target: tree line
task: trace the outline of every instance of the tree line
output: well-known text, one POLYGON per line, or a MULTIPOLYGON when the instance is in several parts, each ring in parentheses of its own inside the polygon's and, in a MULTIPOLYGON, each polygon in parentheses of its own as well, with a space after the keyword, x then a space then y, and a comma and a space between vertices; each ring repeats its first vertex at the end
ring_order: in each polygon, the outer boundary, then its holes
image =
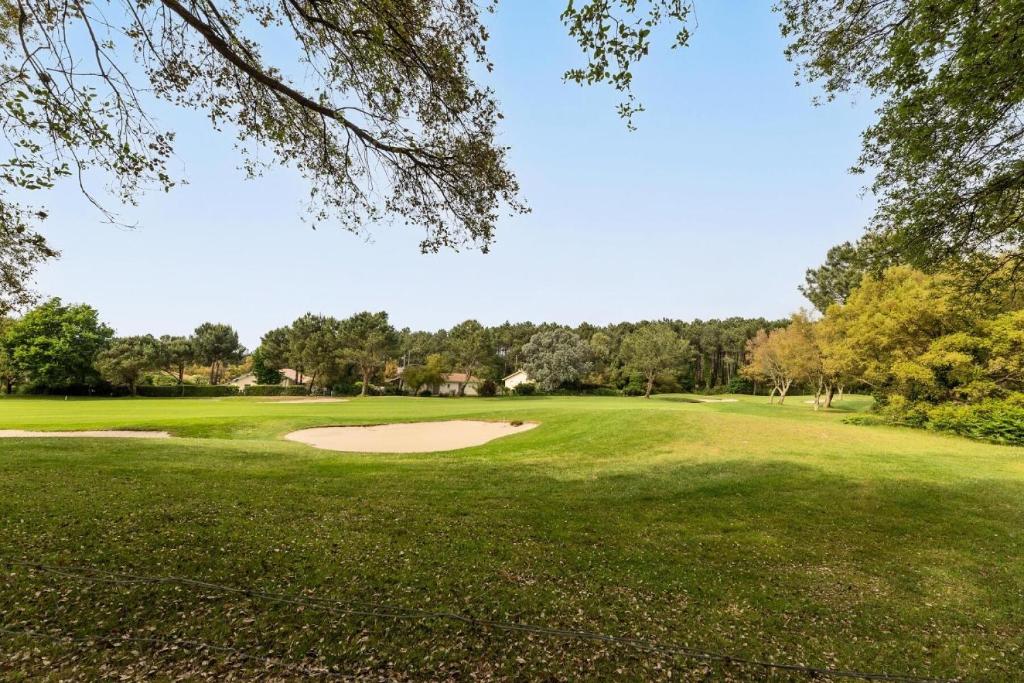
POLYGON ((28 311, 19 318, 0 318, 0 377, 5 391, 98 391, 119 386, 134 394, 141 384, 174 385, 198 384, 219 385, 251 371, 259 384, 278 384, 285 368, 310 389, 348 393, 415 392, 435 386, 447 377, 456 378, 460 395, 471 382, 491 392, 510 373, 525 368, 537 389, 548 392, 609 390, 629 394, 649 395, 656 391, 749 391, 755 387, 741 372, 746 363, 746 344, 761 330, 775 330, 786 322, 742 318, 702 321, 662 320, 618 323, 602 326, 585 323, 573 327, 549 323, 523 322, 486 326, 473 319, 436 332, 394 328, 386 312, 361 312, 346 318, 307 313, 288 325, 267 331, 250 353, 242 346, 234 328, 224 323, 203 322, 190 336, 156 335, 116 336, 94 308, 85 304, 66 304, 56 297, 28 311))

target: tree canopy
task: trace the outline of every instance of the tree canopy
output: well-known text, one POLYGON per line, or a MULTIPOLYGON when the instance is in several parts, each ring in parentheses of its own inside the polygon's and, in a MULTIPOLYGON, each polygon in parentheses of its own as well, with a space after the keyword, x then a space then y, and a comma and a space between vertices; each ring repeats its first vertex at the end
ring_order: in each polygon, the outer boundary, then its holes
POLYGON ((951 262, 968 263, 980 256, 995 270, 1004 262, 1024 264, 1024 71, 1021 67, 1021 45, 1024 40, 1024 4, 1015 1, 967 2, 960 0, 886 0, 878 2, 841 2, 834 0, 781 0, 782 32, 790 41, 787 52, 805 78, 820 82, 828 98, 859 88, 879 100, 878 120, 864 132, 862 153, 855 171, 875 170, 872 188, 879 204, 870 226, 871 232, 884 238, 904 262, 931 269, 951 262))
POLYGON ((237 332, 228 324, 206 322, 195 329, 192 339, 192 346, 194 350, 196 359, 206 364, 209 368, 209 380, 211 385, 217 385, 223 378, 223 371, 227 364, 240 361, 245 352, 244 347, 240 344, 237 332))
POLYGON ((667 372, 681 361, 690 351, 689 343, 680 338, 672 326, 666 323, 650 323, 641 326, 623 339, 620 352, 626 368, 639 372, 646 381, 644 397, 649 398, 653 390, 654 384, 660 374, 667 372))
POLYGON ((341 322, 342 359, 356 365, 361 375, 361 394, 365 396, 374 373, 385 366, 386 361, 394 355, 398 346, 398 335, 389 322, 387 313, 382 311, 376 313, 364 312, 358 313, 341 322))
POLYGON ((158 342, 150 335, 116 338, 97 355, 96 366, 102 377, 114 385, 127 386, 133 395, 137 393, 137 386, 145 371, 155 367, 159 361, 158 350, 158 342))
MULTIPOLYGON (((96 171, 108 177, 116 204, 132 203, 150 186, 168 191, 179 181, 167 167, 174 150, 175 131, 163 129, 153 116, 154 98, 206 112, 214 129, 232 129, 246 174, 257 175, 272 164, 294 168, 308 183, 308 220, 356 231, 390 218, 423 230, 422 251, 471 246, 487 251, 500 213, 525 211, 517 182, 495 133, 501 115, 494 92, 480 79, 493 68, 486 51, 489 34, 481 16, 494 10, 494 3, 469 0, 337 0, 328 4, 306 0, 178 0, 61 3, 50 0, 26 0, 10 5, 0 28, 0 121, 6 153, 0 171, 0 306, 24 305, 30 296, 25 284, 39 262, 56 255, 33 226, 46 211, 18 204, 13 195, 50 188, 69 177, 110 220, 120 220, 89 181, 96 171)), ((627 97, 619 112, 628 119, 640 108, 631 96, 632 68, 648 54, 651 30, 663 23, 679 23, 675 44, 685 44, 688 4, 678 0, 591 0, 568 4, 561 18, 588 60, 585 66, 567 70, 565 79, 579 83, 608 83, 627 97)))
POLYGON ((532 380, 544 391, 554 391, 564 384, 582 381, 591 368, 589 346, 577 335, 567 330, 557 328, 539 332, 533 335, 523 347, 522 354, 525 359, 524 368, 532 380))
POLYGON ((85 304, 65 305, 59 298, 53 298, 28 312, 12 324, 0 341, 3 345, 13 371, 33 383, 49 387, 64 387, 70 385, 89 383, 97 374, 94 365, 97 354, 113 336, 113 330, 99 321, 97 310, 85 304))

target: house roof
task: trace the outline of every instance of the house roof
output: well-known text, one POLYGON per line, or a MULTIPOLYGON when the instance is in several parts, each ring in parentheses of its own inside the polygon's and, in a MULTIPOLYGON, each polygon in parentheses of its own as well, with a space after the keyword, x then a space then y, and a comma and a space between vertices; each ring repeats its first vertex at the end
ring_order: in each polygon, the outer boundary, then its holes
POLYGON ((502 381, 506 380, 517 375, 521 373, 524 374, 529 374, 523 369, 518 369, 512 373, 502 379, 502 381))
POLYGON ((284 377, 292 382, 303 383, 309 377, 296 370, 288 368, 281 368, 278 372, 284 377))
POLYGON ((442 375, 442 379, 447 382, 461 383, 468 382, 474 382, 479 381, 479 378, 463 373, 449 373, 442 375))

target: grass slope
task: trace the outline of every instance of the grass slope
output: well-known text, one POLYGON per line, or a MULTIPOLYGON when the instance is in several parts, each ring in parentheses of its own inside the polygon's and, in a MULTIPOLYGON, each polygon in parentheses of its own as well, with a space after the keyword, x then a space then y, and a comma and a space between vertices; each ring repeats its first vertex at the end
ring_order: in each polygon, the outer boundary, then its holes
MULTIPOLYGON (((158 576, 175 575, 295 596, 456 612, 480 618, 597 631, 754 658, 839 668, 989 680, 1015 680, 1024 666, 1024 451, 916 431, 842 424, 842 412, 866 408, 866 399, 849 396, 837 411, 817 414, 797 398, 780 408, 756 399, 699 404, 666 396, 655 400, 602 398, 462 399, 362 399, 346 403, 277 405, 259 399, 141 400, 0 400, 0 429, 161 429, 183 438, 160 442, 100 440, 0 440, 0 556, 158 576), (278 439, 299 427, 454 418, 537 420, 540 428, 462 452, 419 455, 337 455, 278 439)), ((17 566, 1 566, 0 577, 0 678, 188 677, 291 678, 310 673, 417 679, 470 678, 801 679, 796 673, 647 652, 619 645, 499 631, 442 619, 392 619, 177 584, 85 581, 17 566), (180 640, 230 647, 245 654, 203 648, 180 640), (116 642, 124 634, 149 641, 116 642)))

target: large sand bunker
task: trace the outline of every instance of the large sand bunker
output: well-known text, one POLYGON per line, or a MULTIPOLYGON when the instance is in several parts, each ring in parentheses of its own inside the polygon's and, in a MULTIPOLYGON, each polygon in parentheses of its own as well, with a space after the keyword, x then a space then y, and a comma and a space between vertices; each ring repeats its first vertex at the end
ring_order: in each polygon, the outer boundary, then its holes
POLYGON ((125 438, 148 439, 161 439, 170 438, 170 434, 163 431, 106 430, 80 431, 40 431, 18 430, 0 430, 0 438, 49 438, 53 437, 64 438, 76 437, 81 438, 125 438))
POLYGON ((520 433, 536 427, 537 423, 519 423, 461 420, 435 422, 403 423, 367 426, 324 427, 305 429, 290 433, 284 438, 324 449, 351 452, 402 453, 419 453, 452 450, 481 445, 501 437, 520 433))

